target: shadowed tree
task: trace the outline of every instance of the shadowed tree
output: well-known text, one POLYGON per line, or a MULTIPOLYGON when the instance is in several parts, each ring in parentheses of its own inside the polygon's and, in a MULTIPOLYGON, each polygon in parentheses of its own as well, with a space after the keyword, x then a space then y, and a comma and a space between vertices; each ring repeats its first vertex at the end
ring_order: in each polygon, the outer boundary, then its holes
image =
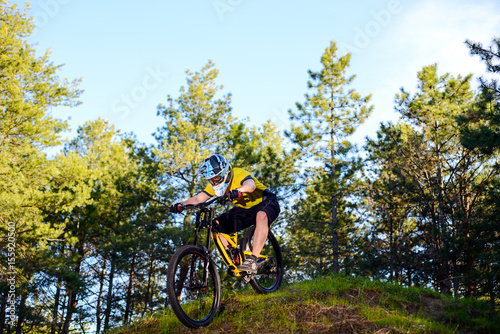
POLYGON ((402 115, 399 124, 382 126, 376 140, 369 140, 367 145, 371 159, 379 165, 377 185, 388 185, 384 190, 386 196, 378 199, 378 205, 395 208, 404 204, 407 208, 407 218, 416 222, 415 229, 407 232, 413 234, 420 243, 414 245, 415 256, 419 257, 421 264, 419 270, 424 283, 432 282, 437 289, 444 293, 471 295, 477 293, 476 270, 484 239, 474 237, 484 233, 485 226, 478 223, 478 217, 487 189, 498 176, 498 169, 494 167, 495 161, 476 150, 461 146, 461 128, 457 120, 475 107, 477 100, 470 87, 470 75, 465 77, 454 77, 449 74, 437 76, 437 64, 423 68, 418 74, 418 91, 413 96, 403 89, 396 97, 397 109, 402 115))

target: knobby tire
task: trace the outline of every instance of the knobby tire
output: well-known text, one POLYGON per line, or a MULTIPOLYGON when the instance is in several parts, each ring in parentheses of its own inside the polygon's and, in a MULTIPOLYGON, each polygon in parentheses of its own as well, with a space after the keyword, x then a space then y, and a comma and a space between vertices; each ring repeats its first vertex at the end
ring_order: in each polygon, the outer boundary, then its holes
POLYGON ((187 245, 180 248, 172 257, 169 263, 167 271, 167 290, 169 301, 173 311, 181 322, 186 326, 194 329, 207 326, 217 314, 220 308, 221 296, 221 288, 219 275, 215 263, 210 259, 208 270, 208 278, 206 287, 203 284, 203 272, 207 259, 203 247, 194 245, 187 245))
MULTIPOLYGON (((251 278, 250 283, 255 292, 263 294, 274 292, 279 288, 282 282, 284 273, 283 263, 281 251, 278 242, 273 233, 269 231, 267 239, 261 254, 269 257, 270 261, 259 267, 257 273, 251 278)), ((251 226, 245 233, 245 237, 241 240, 241 249, 243 250, 252 251, 253 237, 255 226, 251 226)))

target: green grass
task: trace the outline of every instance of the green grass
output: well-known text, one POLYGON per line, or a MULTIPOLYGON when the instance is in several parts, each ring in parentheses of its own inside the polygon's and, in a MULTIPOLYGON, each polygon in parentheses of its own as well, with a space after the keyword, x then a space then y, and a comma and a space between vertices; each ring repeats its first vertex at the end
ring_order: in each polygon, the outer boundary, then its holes
POLYGON ((383 333, 500 333, 500 316, 489 311, 487 302, 465 299, 454 299, 426 289, 408 288, 393 284, 359 278, 336 275, 301 282, 283 287, 276 293, 265 295, 256 294, 249 288, 239 291, 225 291, 220 313, 208 327, 195 330, 186 329, 170 310, 145 319, 129 327, 113 330, 111 334, 196 333, 373 333, 379 331, 383 333))

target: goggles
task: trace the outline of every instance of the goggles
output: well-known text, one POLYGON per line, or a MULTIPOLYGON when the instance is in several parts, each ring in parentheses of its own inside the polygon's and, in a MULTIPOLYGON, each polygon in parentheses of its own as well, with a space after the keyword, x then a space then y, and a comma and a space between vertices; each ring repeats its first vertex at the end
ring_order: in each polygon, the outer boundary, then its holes
POLYGON ((218 185, 223 182, 224 178, 220 176, 216 176, 214 177, 210 179, 209 178, 209 183, 212 185, 218 185))

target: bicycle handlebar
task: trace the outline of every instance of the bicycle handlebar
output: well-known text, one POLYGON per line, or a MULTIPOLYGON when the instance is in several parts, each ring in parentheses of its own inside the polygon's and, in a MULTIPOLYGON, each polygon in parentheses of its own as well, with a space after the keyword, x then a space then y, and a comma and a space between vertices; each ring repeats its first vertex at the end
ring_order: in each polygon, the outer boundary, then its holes
POLYGON ((187 209, 191 209, 200 208, 206 207, 216 202, 219 204, 223 204, 228 201, 228 197, 229 196, 225 195, 221 197, 215 197, 214 199, 210 199, 204 202, 196 204, 191 204, 181 205, 181 212, 187 209))

